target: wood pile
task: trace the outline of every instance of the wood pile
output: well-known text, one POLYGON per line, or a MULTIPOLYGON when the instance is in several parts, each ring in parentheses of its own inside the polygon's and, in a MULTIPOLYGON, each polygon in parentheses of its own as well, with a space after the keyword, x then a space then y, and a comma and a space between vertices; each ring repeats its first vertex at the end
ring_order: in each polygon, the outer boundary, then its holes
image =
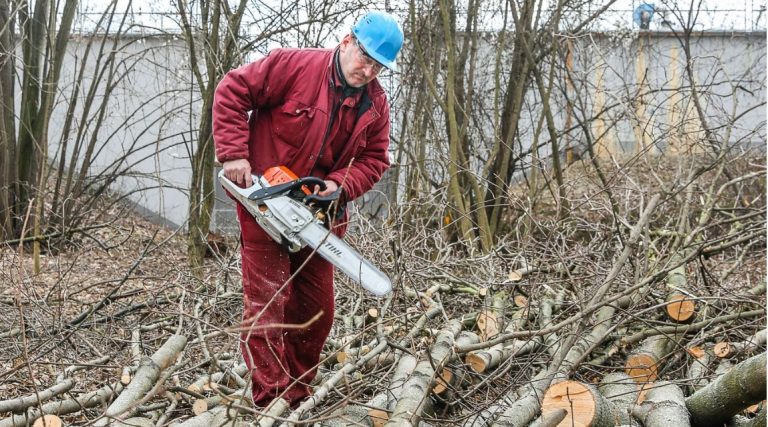
MULTIPOLYGON (((201 278, 174 269, 147 237, 135 263, 123 269, 124 278, 92 286, 92 300, 61 299, 63 316, 42 303, 55 300, 43 292, 25 294, 24 275, 12 276, 19 295, 0 300, 14 322, 0 332, 0 353, 7 354, 0 377, 0 427, 33 425, 200 426, 236 425, 407 426, 723 426, 766 426, 765 206, 735 204, 726 212, 715 198, 696 210, 679 206, 672 196, 626 194, 627 213, 618 219, 598 219, 573 211, 568 221, 537 219, 528 238, 501 242, 496 253, 476 254, 456 249, 445 236, 424 226, 418 234, 399 230, 400 224, 373 227, 365 222, 351 242, 390 273, 396 290, 384 299, 371 298, 342 278, 338 278, 336 320, 314 382, 313 395, 294 409, 278 398, 268 408, 254 408, 249 400, 249 376, 238 350, 240 307, 237 253, 212 259, 217 263, 201 278), (173 271, 158 282, 145 273, 152 262, 173 271)), ((746 175, 712 187, 753 184, 759 175, 746 175)), ((749 194, 747 186, 736 192, 740 201, 749 194)), ((677 196, 685 202, 695 199, 684 191, 677 196)))

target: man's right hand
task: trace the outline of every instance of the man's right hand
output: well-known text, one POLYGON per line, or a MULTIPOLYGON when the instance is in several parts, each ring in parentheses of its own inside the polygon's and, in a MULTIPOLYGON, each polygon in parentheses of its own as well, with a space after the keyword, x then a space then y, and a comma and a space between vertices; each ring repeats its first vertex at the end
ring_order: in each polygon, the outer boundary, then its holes
POLYGON ((244 188, 250 187, 253 183, 251 172, 251 167, 249 161, 246 159, 237 159, 235 160, 226 161, 221 165, 223 166, 224 176, 234 183, 244 188))

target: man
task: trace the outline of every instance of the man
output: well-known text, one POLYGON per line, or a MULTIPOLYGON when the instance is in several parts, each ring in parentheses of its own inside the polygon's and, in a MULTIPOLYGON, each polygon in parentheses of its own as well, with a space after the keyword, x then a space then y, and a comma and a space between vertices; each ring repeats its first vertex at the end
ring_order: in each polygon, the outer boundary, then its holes
MULTIPOLYGON (((385 12, 369 12, 360 19, 335 49, 276 49, 262 59, 227 73, 216 90, 213 108, 213 130, 217 157, 227 178, 241 186, 251 186, 251 173, 262 174, 268 167, 285 165, 299 176, 315 176, 324 180, 327 189, 318 193, 323 197, 341 188, 340 206, 370 190, 389 166, 388 153, 390 122, 390 110, 386 96, 376 77, 383 68, 395 69, 395 60, 404 40, 402 30, 393 17, 385 12)), ((333 288, 333 266, 318 256, 311 256, 311 247, 291 254, 266 234, 242 206, 238 204, 237 211, 241 229, 245 325, 250 327, 240 346, 251 372, 254 405, 263 407, 279 395, 295 406, 310 394, 309 383, 314 377, 321 350, 331 328, 334 311, 333 288), (310 323, 302 328, 286 326, 310 323)), ((345 211, 331 226, 334 233, 342 237, 346 229, 345 211)))

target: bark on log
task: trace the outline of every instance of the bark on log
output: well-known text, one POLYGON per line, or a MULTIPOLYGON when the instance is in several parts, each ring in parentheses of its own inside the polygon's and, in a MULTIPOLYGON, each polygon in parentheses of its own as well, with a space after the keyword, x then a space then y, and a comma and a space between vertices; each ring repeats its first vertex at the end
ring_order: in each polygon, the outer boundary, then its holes
POLYGON ((754 317, 765 316, 765 309, 753 310, 740 312, 709 319, 685 325, 676 325, 645 329, 621 340, 622 345, 631 345, 650 337, 664 335, 682 335, 697 332, 703 329, 712 327, 713 325, 730 322, 742 319, 748 319, 754 317))
MULTIPOLYGON (((550 298, 543 298, 539 304, 538 322, 539 328, 544 329, 553 325, 552 319, 554 307, 554 301, 550 298)), ((559 338, 557 332, 553 332, 543 336, 543 343, 549 354, 553 356, 556 354, 559 348, 559 338)))
POLYGON ((712 371, 711 366, 715 358, 713 352, 709 349, 697 348, 688 350, 689 358, 689 365, 686 373, 686 377, 689 381, 688 386, 689 393, 692 394, 707 385, 712 371))
POLYGON ((481 341, 486 341, 498 335, 499 332, 504 329, 505 314, 507 307, 507 293, 503 291, 493 294, 490 300, 477 316, 476 325, 480 332, 479 336, 481 341))
POLYGON ((690 426, 689 416, 685 404, 685 399, 681 388, 675 384, 664 382, 659 382, 654 384, 649 388, 644 400, 641 404, 633 409, 633 415, 637 417, 646 427, 663 427, 676 426, 685 427, 690 426))
POLYGON ((412 354, 403 354, 400 358, 390 381, 387 391, 374 396, 367 404, 373 408, 379 408, 369 410, 369 414, 375 427, 383 427, 389 419, 391 413, 402 394, 406 380, 411 376, 417 365, 417 360, 412 354))
POLYGON ((227 405, 220 405, 211 410, 191 418, 175 426, 176 427, 218 427, 231 426, 238 413, 238 410, 227 405))
MULTIPOLYGON (((456 367, 444 367, 440 372, 435 381, 432 391, 436 396, 440 396, 444 400, 452 399, 453 391, 460 389, 471 382, 470 376, 463 365, 456 367)), ((461 331, 455 341, 454 347, 458 347, 464 345, 474 344, 480 341, 480 337, 475 333, 470 331, 461 331)), ((454 361, 459 358, 457 354, 452 352, 449 359, 446 364, 454 361)))
POLYGON ((630 414, 638 399, 639 395, 639 388, 632 378, 622 372, 614 372, 604 376, 600 383, 598 389, 603 396, 615 405, 617 413, 620 417, 620 423, 630 425, 637 424, 630 414))
MULTIPOLYGON (((380 427, 386 424, 390 417, 390 415, 401 395, 406 381, 416 368, 417 360, 414 355, 397 350, 398 351, 389 353, 397 364, 390 380, 389 386, 385 392, 376 394, 368 403, 369 409, 369 416, 374 426, 380 427)), ((441 307, 433 307, 419 319, 409 333, 399 341, 399 346, 404 346, 419 332, 423 329, 427 320, 438 315, 442 312, 441 307)), ((474 336, 471 341, 476 343, 479 339, 476 334, 470 334, 474 336)))
POLYGON ((506 406, 506 410, 493 422, 492 426, 517 427, 523 427, 528 426, 540 411, 541 399, 546 389, 555 381, 559 381, 563 378, 561 376, 554 380, 547 369, 538 374, 527 384, 516 393, 516 399, 510 404, 506 406))
POLYGON ((408 426, 418 424, 423 413, 430 403, 430 393, 435 377, 435 369, 440 370, 452 355, 455 337, 460 333, 462 326, 461 322, 453 319, 443 330, 439 332, 434 344, 430 348, 427 359, 418 362, 412 376, 404 383, 402 397, 396 404, 392 415, 387 425, 391 427, 398 426, 408 426))
POLYGON ((489 349, 466 354, 465 363, 469 365, 474 372, 479 373, 484 373, 495 368, 508 359, 532 352, 539 348, 542 345, 539 337, 534 337, 529 340, 514 340, 511 344, 504 346, 500 344, 495 345, 489 349))
POLYGON ((222 383, 222 381, 230 377, 231 373, 241 378, 249 373, 246 363, 241 363, 223 372, 217 372, 210 375, 208 374, 202 376, 186 388, 191 391, 197 393, 201 393, 204 391, 209 391, 212 389, 211 384, 217 384, 222 383))
POLYGON ((543 414, 532 423, 531 423, 529 427, 555 427, 559 425, 564 420, 565 420, 568 413, 565 409, 556 409, 543 414))
POLYGON ((184 348, 187 341, 186 337, 181 335, 173 335, 150 357, 143 360, 132 381, 111 405, 107 409, 104 417, 97 422, 95 426, 106 426, 115 419, 124 416, 129 416, 135 412, 135 406, 137 402, 146 397, 147 393, 153 388, 162 372, 175 362, 177 358, 184 348))
POLYGON ((566 425, 580 425, 598 427, 610 427, 624 423, 627 416, 622 410, 603 396, 594 386, 574 381, 568 380, 550 386, 545 393, 541 406, 543 415, 560 410, 566 410, 567 414, 565 417, 566 425))
POLYGON ((374 427, 368 415, 368 408, 357 405, 349 405, 333 412, 328 420, 324 420, 317 424, 320 427, 351 427, 353 426, 374 427))
POLYGON ((730 427, 766 427, 767 424, 766 413, 764 406, 753 418, 749 418, 744 416, 737 416, 730 420, 727 426, 730 427))
MULTIPOLYGON (((469 364, 474 371, 478 373, 483 373, 496 367, 507 359, 533 351, 542 343, 540 337, 534 337, 528 340, 514 340, 511 344, 499 343, 487 349, 469 353, 465 356, 465 363, 469 364)), ((510 320, 505 328, 504 333, 510 333, 522 329, 527 319, 528 309, 518 309, 510 316, 510 320)), ((466 344, 457 342, 457 347, 461 347, 466 344)))
POLYGON ((684 256, 680 253, 676 253, 670 257, 670 264, 681 264, 669 272, 666 279, 667 285, 670 289, 667 295, 665 309, 665 313, 670 320, 680 323, 686 323, 692 321, 696 313, 695 301, 685 294, 685 290, 688 288, 686 270, 686 265, 683 261, 684 256))
POLYGON ((109 384, 95 391, 79 396, 76 398, 44 404, 41 409, 36 407, 29 409, 25 414, 15 414, 0 421, 0 427, 19 427, 26 426, 39 417, 44 414, 48 415, 52 414, 63 415, 78 412, 84 409, 100 406, 111 400, 114 395, 122 390, 122 384, 118 383, 116 384, 109 384))
POLYGON ((7 400, 0 401, 0 413, 8 412, 12 412, 16 413, 21 412, 34 405, 38 405, 52 398, 68 391, 75 385, 74 379, 69 378, 47 389, 41 391, 36 394, 29 395, 7 400))
POLYGON ((687 398, 685 403, 691 415, 691 421, 694 426, 721 426, 740 411, 749 406, 765 399, 766 391, 766 352, 737 364, 728 372, 687 398))
POLYGON ((278 398, 274 400, 264 409, 263 414, 256 418, 256 425, 259 427, 271 427, 276 421, 276 417, 280 417, 284 412, 290 408, 289 402, 282 398, 278 398))
POLYGON ((123 421, 118 421, 110 425, 113 427, 155 427, 155 423, 151 420, 147 418, 141 417, 133 417, 127 419, 123 421))

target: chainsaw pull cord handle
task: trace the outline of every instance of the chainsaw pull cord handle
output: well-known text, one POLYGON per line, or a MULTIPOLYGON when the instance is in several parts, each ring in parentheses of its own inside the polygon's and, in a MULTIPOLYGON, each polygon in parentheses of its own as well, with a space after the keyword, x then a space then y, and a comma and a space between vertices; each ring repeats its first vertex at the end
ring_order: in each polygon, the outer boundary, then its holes
POLYGON ((267 199, 288 193, 295 190, 299 190, 304 186, 311 188, 315 185, 319 186, 321 190, 326 190, 326 183, 320 178, 310 176, 298 179, 285 183, 263 188, 255 191, 248 196, 248 200, 257 201, 267 199))

